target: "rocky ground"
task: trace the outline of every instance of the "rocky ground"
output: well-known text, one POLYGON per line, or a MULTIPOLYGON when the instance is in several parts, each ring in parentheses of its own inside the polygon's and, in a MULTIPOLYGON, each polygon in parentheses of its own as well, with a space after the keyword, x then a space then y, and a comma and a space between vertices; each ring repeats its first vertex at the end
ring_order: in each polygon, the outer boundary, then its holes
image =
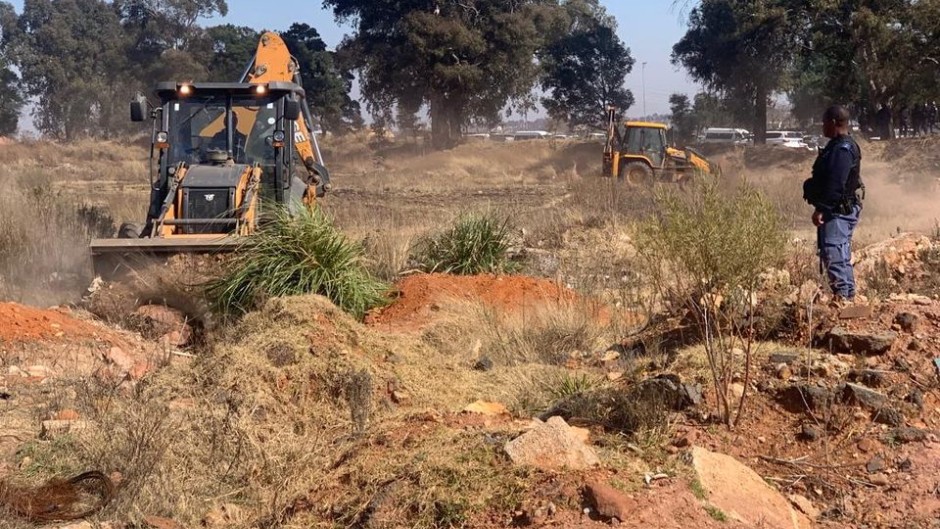
MULTIPOLYGON (((317 295, 273 300, 233 325, 221 325, 182 292, 144 295, 97 283, 84 301, 45 309, 0 302, 0 505, 0 527, 23 529, 41 524, 70 529, 342 527, 604 527, 669 528, 936 527, 940 521, 940 244, 930 235, 894 233, 858 250, 855 261, 868 299, 849 309, 833 309, 814 296, 820 287, 805 266, 767 272, 761 303, 762 340, 754 351, 752 373, 736 372, 729 393, 746 401, 737 427, 727 427, 716 416, 717 396, 700 341, 681 320, 662 321, 630 303, 632 242, 624 219, 600 221, 589 210, 613 207, 579 195, 576 178, 557 202, 548 191, 563 167, 543 181, 514 183, 529 219, 558 219, 565 229, 526 226, 520 236, 527 275, 459 277, 410 273, 396 280, 394 303, 357 322, 317 295), (559 204, 579 200, 560 217, 545 212, 559 204)), ((429 188, 422 195, 398 189, 409 215, 453 201, 429 188)), ((338 202, 363 200, 381 208, 379 192, 346 193, 338 202)), ((347 214, 346 221, 367 232, 368 220, 347 214)), ((479 166, 454 163, 454 171, 474 172, 479 166)), ((807 164, 780 154, 779 164, 807 164)), ((502 188, 499 200, 516 200, 502 188)))

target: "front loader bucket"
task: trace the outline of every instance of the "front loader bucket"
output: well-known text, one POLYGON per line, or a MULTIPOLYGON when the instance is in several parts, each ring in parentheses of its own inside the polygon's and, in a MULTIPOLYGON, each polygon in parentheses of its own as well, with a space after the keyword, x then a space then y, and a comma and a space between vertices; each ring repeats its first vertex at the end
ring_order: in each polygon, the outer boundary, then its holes
POLYGON ((222 254, 234 252, 244 241, 244 237, 224 236, 208 236, 204 237, 136 238, 95 239, 91 241, 90 247, 94 272, 96 276, 107 278, 119 275, 123 269, 136 269, 144 266, 149 262, 183 254, 222 254))

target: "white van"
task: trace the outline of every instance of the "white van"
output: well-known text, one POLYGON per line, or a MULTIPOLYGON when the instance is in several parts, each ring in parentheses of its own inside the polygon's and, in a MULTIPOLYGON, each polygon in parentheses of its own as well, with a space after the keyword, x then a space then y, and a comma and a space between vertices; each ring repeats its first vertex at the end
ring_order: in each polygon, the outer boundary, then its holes
POLYGON ((548 132, 544 131, 519 131, 514 134, 514 140, 518 141, 540 139, 547 139, 551 136, 548 132))
POLYGON ((750 140, 750 134, 746 129, 724 128, 707 128, 701 138, 701 143, 708 144, 718 143, 741 144, 747 144, 750 140))
POLYGON ((766 144, 772 146, 776 146, 795 149, 811 149, 804 141, 804 133, 795 131, 767 131, 766 136, 766 144))

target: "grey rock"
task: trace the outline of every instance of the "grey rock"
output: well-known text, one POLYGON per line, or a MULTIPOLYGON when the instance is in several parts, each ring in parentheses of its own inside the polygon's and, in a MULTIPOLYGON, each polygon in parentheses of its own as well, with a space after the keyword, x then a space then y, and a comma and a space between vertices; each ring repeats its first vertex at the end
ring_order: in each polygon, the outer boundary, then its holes
POLYGON ((493 369, 494 365, 493 361, 487 356, 483 356, 474 363, 473 369, 477 371, 487 372, 493 369))
POLYGON ((846 403, 857 404, 868 409, 878 410, 884 407, 888 400, 887 396, 858 384, 848 383, 841 387, 840 395, 842 401, 846 403))
POLYGON ((884 459, 880 456, 874 456, 866 465, 866 469, 869 474, 873 474, 881 472, 885 469, 885 463, 884 459))
POLYGON ((831 390, 825 387, 806 384, 790 385, 777 393, 777 400, 789 410, 794 413, 798 413, 810 410, 816 411, 824 409, 830 405, 833 401, 833 394, 831 390))
POLYGON ((915 389, 905 397, 905 401, 915 405, 918 409, 922 409, 924 405, 924 393, 917 389, 915 389))
POLYGON ((884 407, 873 412, 872 419, 874 423, 883 424, 894 427, 899 427, 904 425, 905 421, 904 415, 896 409, 888 407, 884 407))
POLYGON ((632 392, 634 399, 662 402, 678 411, 697 406, 703 401, 701 384, 694 384, 682 383, 678 376, 666 374, 641 382, 632 392))
POLYGON ((818 427, 809 424, 805 424, 801 426, 801 431, 798 437, 802 440, 810 442, 814 442, 818 440, 822 436, 822 432, 818 427))
POLYGON ((886 374, 882 371, 867 369, 850 372, 850 379, 865 385, 866 386, 875 388, 884 386, 886 383, 886 374))
POLYGON ((911 471, 913 467, 913 464, 910 458, 907 458, 902 461, 898 463, 898 468, 900 471, 907 472, 911 471))
POLYGON ((506 444, 504 450, 516 466, 531 466, 547 470, 582 470, 597 466, 600 462, 594 450, 585 444, 582 438, 560 417, 553 417, 544 422, 534 419, 530 430, 506 444))
POLYGON ((876 333, 855 332, 839 326, 833 328, 825 338, 824 344, 830 345, 834 351, 858 355, 882 355, 889 351, 898 338, 898 333, 891 331, 876 333))
POLYGON ((910 427, 902 427, 891 430, 887 435, 887 440, 892 441, 902 443, 908 443, 921 442, 926 440, 929 432, 918 428, 910 427))
POLYGON ((797 353, 793 352, 783 352, 779 353, 774 353, 769 356, 769 363, 775 366, 781 364, 785 364, 790 365, 798 361, 801 356, 797 353))

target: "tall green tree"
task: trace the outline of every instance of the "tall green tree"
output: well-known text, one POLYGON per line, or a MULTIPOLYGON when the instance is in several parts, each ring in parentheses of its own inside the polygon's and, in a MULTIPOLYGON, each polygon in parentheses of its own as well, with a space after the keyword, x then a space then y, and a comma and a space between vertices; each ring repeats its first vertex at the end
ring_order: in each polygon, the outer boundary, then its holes
POLYGON ((560 37, 548 43, 539 55, 545 71, 541 85, 548 94, 541 101, 552 118, 576 126, 586 125, 601 129, 605 126, 605 110, 612 105, 625 112, 634 102, 633 94, 623 85, 635 62, 627 48, 617 35, 614 21, 596 1, 583 1, 569 2, 565 6, 568 17, 568 28, 560 37))
POLYGON ((684 66, 691 76, 711 90, 739 103, 741 107, 749 109, 756 142, 763 143, 766 137, 768 100, 772 94, 783 87, 805 26, 801 11, 792 9, 789 3, 795 0, 702 0, 690 11, 688 31, 673 48, 672 63, 684 66))
POLYGON ((432 142, 438 149, 453 146, 459 139, 462 127, 472 118, 496 123, 508 102, 526 95, 531 91, 540 70, 533 57, 550 32, 557 16, 557 4, 543 0, 475 0, 463 2, 436 0, 323 0, 339 20, 355 22, 357 32, 342 45, 354 60, 363 94, 371 112, 387 123, 394 112, 414 114, 427 105, 431 118, 432 142))
POLYGON ((695 138, 696 131, 692 105, 688 96, 683 94, 675 93, 669 96, 669 101, 671 113, 671 121, 676 140, 682 143, 688 142, 695 138))
POLYGON ((255 53, 261 36, 259 32, 249 27, 226 24, 207 28, 208 36, 212 44, 212 57, 207 66, 207 78, 214 81, 238 81, 244 72, 245 68, 255 53))
POLYGON ((57 139, 70 140, 85 136, 101 134, 118 121, 118 114, 125 122, 127 94, 121 81, 128 73, 126 53, 128 42, 117 15, 110 4, 99 0, 25 0, 23 12, 17 22, 16 44, 12 48, 27 95, 35 99, 34 115, 36 127, 42 132, 57 139))
POLYGON ((17 32, 17 16, 12 5, 7 2, 0 2, 0 135, 12 135, 17 131, 20 114, 25 103, 25 96, 20 85, 20 78, 12 68, 14 59, 11 54, 15 42, 14 38, 17 32))
POLYGON ((350 94, 354 77, 350 72, 339 67, 337 54, 329 50, 316 29, 304 23, 295 23, 282 35, 292 55, 298 60, 307 99, 311 109, 324 131, 343 133, 352 128, 361 127, 363 123, 359 103, 351 99, 350 94))

